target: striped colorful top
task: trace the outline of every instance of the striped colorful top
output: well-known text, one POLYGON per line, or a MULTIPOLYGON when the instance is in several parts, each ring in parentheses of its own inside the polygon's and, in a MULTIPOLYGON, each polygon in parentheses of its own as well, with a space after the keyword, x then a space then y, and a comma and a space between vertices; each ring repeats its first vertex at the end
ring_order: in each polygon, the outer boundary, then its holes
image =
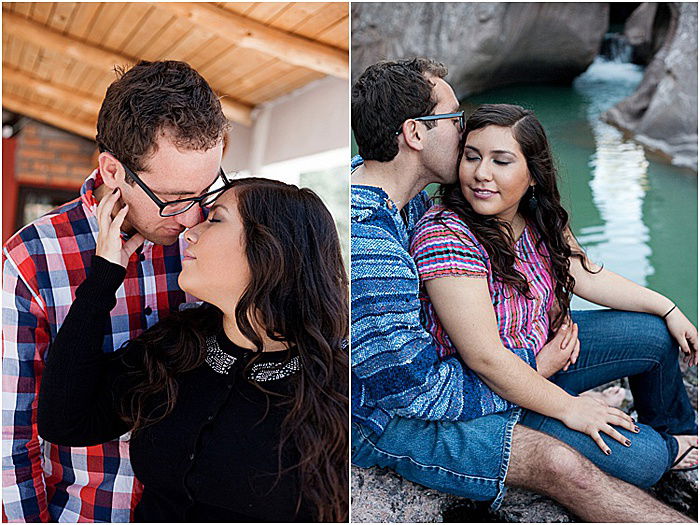
POLYGON ((552 306, 554 298, 554 287, 549 255, 544 244, 537 248, 539 233, 528 223, 515 245, 516 258, 515 267, 527 280, 531 298, 526 297, 516 290, 494 278, 489 257, 484 247, 457 214, 440 205, 435 205, 426 213, 418 224, 410 248, 411 254, 415 259, 421 281, 421 292, 423 323, 436 339, 438 352, 441 358, 453 355, 457 352, 426 295, 423 283, 428 280, 451 275, 457 275, 488 279, 488 285, 503 345, 532 364, 534 357, 546 342, 549 334, 549 321, 548 312, 552 306))

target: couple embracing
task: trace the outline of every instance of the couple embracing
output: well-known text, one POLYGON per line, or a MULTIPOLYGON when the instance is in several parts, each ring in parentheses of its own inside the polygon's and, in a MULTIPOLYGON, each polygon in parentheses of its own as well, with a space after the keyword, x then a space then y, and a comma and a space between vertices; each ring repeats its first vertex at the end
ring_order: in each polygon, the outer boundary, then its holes
POLYGON ((560 201, 555 167, 545 132, 532 112, 511 104, 483 105, 466 119, 448 82, 445 66, 423 58, 373 64, 358 79, 352 89, 352 127, 361 155, 352 162, 352 463, 361 467, 386 466, 418 484, 499 506, 508 486, 518 486, 550 496, 587 521, 688 521, 641 490, 655 484, 668 469, 697 469, 697 423, 683 383, 678 360, 679 347, 688 363, 697 364, 697 330, 672 301, 591 262, 576 241, 560 201), (638 421, 587 390, 629 375, 638 421), (601 311, 570 311, 571 293, 609 308, 601 311), (429 183, 440 183, 439 202, 431 207, 423 190, 429 183))
POLYGON ((182 61, 141 62, 122 74, 109 86, 97 121, 98 167, 83 184, 81 196, 31 223, 5 243, 3 255, 3 515, 6 521, 161 522, 341 521, 347 517, 347 296, 347 279, 334 220, 320 198, 309 189, 261 178, 229 179, 220 166, 229 126, 216 95, 201 74, 182 61))

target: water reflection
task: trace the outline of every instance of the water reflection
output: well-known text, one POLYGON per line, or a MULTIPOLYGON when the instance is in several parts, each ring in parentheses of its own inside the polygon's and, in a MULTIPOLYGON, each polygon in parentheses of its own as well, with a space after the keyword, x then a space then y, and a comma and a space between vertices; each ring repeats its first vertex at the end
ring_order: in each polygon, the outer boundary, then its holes
MULTIPOLYGON (((650 261, 649 230, 643 221, 643 201, 648 188, 647 171, 649 164, 645 157, 643 148, 633 142, 624 140, 621 132, 612 126, 600 120, 600 115, 634 90, 641 80, 643 73, 641 68, 632 64, 609 61, 599 57, 589 69, 575 81, 574 88, 585 101, 588 121, 594 136, 595 148, 589 163, 592 176, 589 184, 592 192, 593 203, 597 209, 602 223, 581 228, 577 237, 595 262, 604 262, 607 268, 643 285, 648 285, 647 276, 654 272, 650 261)), ((598 308, 596 305, 577 298, 572 305, 576 308, 598 308)))

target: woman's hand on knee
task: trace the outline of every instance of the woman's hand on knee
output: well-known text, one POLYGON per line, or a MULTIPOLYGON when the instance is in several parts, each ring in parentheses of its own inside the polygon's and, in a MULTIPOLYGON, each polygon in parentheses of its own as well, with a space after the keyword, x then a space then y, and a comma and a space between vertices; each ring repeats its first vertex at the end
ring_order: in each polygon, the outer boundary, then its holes
POLYGON ((638 433, 639 429, 631 416, 618 409, 609 406, 593 398, 579 396, 574 398, 570 409, 562 421, 567 427, 581 432, 590 436, 606 455, 612 453, 601 437, 601 433, 605 433, 625 446, 630 446, 630 440, 617 431, 612 425, 624 428, 632 432, 638 433))

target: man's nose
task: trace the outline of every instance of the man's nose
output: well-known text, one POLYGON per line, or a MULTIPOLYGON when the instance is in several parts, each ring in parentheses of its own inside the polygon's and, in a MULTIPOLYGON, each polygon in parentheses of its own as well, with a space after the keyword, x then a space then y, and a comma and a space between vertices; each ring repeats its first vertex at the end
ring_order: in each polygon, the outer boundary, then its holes
POLYGON ((195 204, 195 205, 185 212, 174 216, 175 221, 179 224, 187 228, 191 228, 202 222, 203 218, 202 210, 200 206, 195 204))

